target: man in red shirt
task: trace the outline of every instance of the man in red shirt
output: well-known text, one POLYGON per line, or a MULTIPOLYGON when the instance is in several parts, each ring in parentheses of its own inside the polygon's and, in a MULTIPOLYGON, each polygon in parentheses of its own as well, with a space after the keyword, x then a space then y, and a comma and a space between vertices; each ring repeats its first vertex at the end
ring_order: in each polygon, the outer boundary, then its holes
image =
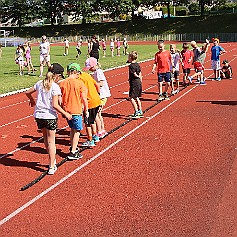
POLYGON ((169 100, 168 93, 169 92, 167 92, 170 85, 171 79, 171 74, 170 69, 172 64, 172 68, 174 69, 174 67, 170 52, 166 50, 165 49, 164 41, 163 40, 159 40, 157 43, 158 48, 159 50, 155 55, 155 59, 154 64, 152 69, 152 73, 155 73, 155 68, 157 67, 158 82, 159 90, 159 94, 158 101, 160 101, 164 99, 169 100), (164 82, 165 80, 165 90, 163 94, 162 92, 163 80, 164 82))

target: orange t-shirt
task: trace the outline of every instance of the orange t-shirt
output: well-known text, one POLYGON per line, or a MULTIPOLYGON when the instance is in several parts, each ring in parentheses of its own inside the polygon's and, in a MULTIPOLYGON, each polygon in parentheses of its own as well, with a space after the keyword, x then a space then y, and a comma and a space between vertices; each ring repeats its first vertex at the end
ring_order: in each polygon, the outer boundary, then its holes
POLYGON ((83 92, 86 96, 87 92, 87 89, 83 83, 77 79, 75 78, 71 78, 69 77, 61 82, 59 85, 61 89, 62 95, 62 106, 66 112, 67 112, 73 115, 77 115, 82 114, 82 106, 81 95, 83 92))
POLYGON ((86 87, 88 91, 87 95, 88 107, 90 109, 98 107, 101 104, 100 97, 97 91, 96 86, 96 82, 90 74, 83 72, 79 75, 78 79, 82 81, 86 87))
POLYGON ((170 72, 171 60, 171 56, 170 52, 165 50, 166 51, 158 52, 155 54, 155 59, 154 64, 158 65, 157 66, 157 72, 159 73, 163 73, 170 72))

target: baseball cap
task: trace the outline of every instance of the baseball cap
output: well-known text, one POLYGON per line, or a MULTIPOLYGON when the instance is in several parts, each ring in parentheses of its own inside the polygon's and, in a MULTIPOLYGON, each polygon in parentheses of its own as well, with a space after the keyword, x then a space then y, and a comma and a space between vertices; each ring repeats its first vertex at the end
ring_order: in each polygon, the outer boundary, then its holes
POLYGON ((67 71, 81 71, 81 68, 79 64, 77 63, 72 63, 67 66, 67 71))
POLYGON ((228 63, 228 60, 224 59, 226 60, 223 60, 222 64, 224 64, 228 63))
POLYGON ((64 69, 61 65, 57 63, 53 63, 49 69, 49 71, 53 72, 51 73, 60 74, 62 77, 63 79, 64 77, 63 75, 64 69))
POLYGON ((97 64, 97 59, 93 57, 91 57, 87 59, 85 63, 85 68, 84 66, 83 70, 89 70, 91 68, 96 66, 97 64))

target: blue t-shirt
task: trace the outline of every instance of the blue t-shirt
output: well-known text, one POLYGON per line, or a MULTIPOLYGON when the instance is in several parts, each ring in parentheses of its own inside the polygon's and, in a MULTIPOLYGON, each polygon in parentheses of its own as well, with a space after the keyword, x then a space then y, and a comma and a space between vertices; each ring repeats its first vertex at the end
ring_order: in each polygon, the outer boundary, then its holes
POLYGON ((225 50, 220 46, 218 45, 214 46, 212 46, 211 51, 211 60, 219 61, 220 59, 220 52, 225 50))

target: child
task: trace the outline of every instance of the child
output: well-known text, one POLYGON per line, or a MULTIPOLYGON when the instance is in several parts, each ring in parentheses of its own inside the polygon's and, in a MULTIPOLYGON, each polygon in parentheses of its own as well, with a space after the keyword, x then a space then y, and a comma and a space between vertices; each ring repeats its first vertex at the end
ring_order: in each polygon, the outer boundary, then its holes
POLYGON ((125 56, 127 53, 128 46, 128 42, 126 38, 124 38, 123 43, 123 47, 124 49, 123 52, 125 56))
POLYGON ((38 81, 34 86, 25 92, 27 97, 30 99, 30 104, 32 107, 35 106, 34 116, 37 123, 38 129, 41 129, 44 139, 44 143, 49 156, 49 165, 48 174, 53 175, 57 169, 55 157, 56 154, 55 137, 57 125, 57 115, 56 111, 61 113, 69 120, 72 118, 70 114, 65 111, 59 106, 58 101, 61 95, 61 91, 58 85, 54 81, 53 73, 49 71, 46 75, 45 79, 38 81), (32 94, 36 91, 38 91, 36 104, 32 94))
POLYGON ((211 49, 211 56, 212 64, 212 68, 214 72, 214 80, 220 81, 221 80, 220 75, 220 68, 221 70, 220 61, 220 55, 226 53, 226 52, 219 44, 219 39, 217 38, 213 38, 213 45, 211 49))
POLYGON ((115 40, 111 39, 110 44, 111 56, 114 57, 114 41, 115 40))
POLYGON ((106 43, 104 39, 101 40, 102 44, 101 42, 103 53, 103 57, 106 57, 106 43))
POLYGON ((139 118, 143 117, 143 114, 141 102, 139 98, 140 96, 141 98, 142 88, 142 77, 140 65, 136 62, 138 55, 136 51, 133 51, 129 53, 128 58, 128 62, 130 63, 129 68, 129 98, 131 102, 134 109, 134 113, 132 116, 132 118, 139 118))
POLYGON ((193 78, 197 76, 200 77, 200 85, 206 85, 206 83, 204 80, 204 63, 206 56, 207 51, 208 51, 209 42, 210 41, 206 40, 206 43, 204 43, 201 49, 198 47, 196 42, 195 41, 191 41, 191 45, 193 48, 193 52, 194 56, 193 59, 193 63, 195 71, 195 72, 192 76, 188 76, 189 81, 191 81, 192 83, 193 78))
POLYGON ((18 63, 19 67, 19 75, 22 76, 24 75, 24 67, 25 63, 24 58, 25 50, 22 44, 19 44, 17 48, 15 56, 15 61, 17 65, 18 63))
POLYGON ((170 85, 171 77, 170 65, 172 65, 172 70, 174 73, 174 65, 171 56, 170 52, 166 50, 165 49, 164 41, 163 40, 159 40, 157 44, 159 50, 155 55, 155 59, 152 70, 152 73, 155 73, 155 69, 157 65, 157 70, 159 89, 159 94, 158 101, 160 101, 164 99, 167 100, 169 100, 168 93, 168 89, 170 85), (165 89, 164 93, 162 93, 163 79, 165 82, 165 89))
POLYGON ((79 59, 77 58, 81 55, 82 51, 81 53, 82 40, 80 39, 77 44, 76 48, 77 52, 76 58, 79 59))
POLYGON ((69 52, 69 42, 67 38, 65 38, 64 41, 64 56, 67 56, 69 52))
MULTIPOLYGON (((173 95, 179 92, 179 66, 180 58, 180 54, 176 48, 176 46, 175 44, 171 44, 170 46, 170 50, 171 56, 174 66, 174 72, 172 73, 171 74, 171 86, 172 90, 171 94, 173 95), (174 87, 174 79, 176 82, 176 90, 174 87)), ((173 68, 171 68, 171 72, 173 69, 173 68)), ((170 66, 172 67, 172 65, 170 66)))
POLYGON ((71 142, 70 152, 67 158, 71 160, 75 160, 79 159, 83 157, 79 152, 78 148, 78 144, 80 135, 80 131, 83 130, 82 117, 83 110, 84 110, 84 114, 87 119, 89 117, 87 97, 87 89, 83 83, 78 79, 78 75, 80 70, 80 65, 76 63, 72 63, 67 66, 67 70, 68 78, 60 82, 60 86, 62 93, 62 106, 64 110, 72 114, 72 119, 68 120, 68 124, 71 129, 70 134, 70 144, 71 142))
POLYGON ((32 73, 30 72, 34 73, 35 70, 36 72, 36 70, 33 65, 31 58, 31 46, 29 40, 26 44, 25 49, 25 56, 28 70, 28 74, 32 73))
MULTIPOLYGON (((189 50, 188 51, 189 45, 188 43, 183 43, 183 50, 181 52, 181 61, 183 72, 183 85, 185 86, 187 85, 186 80, 188 77, 188 76, 190 73, 192 62, 192 52, 193 51, 189 50)), ((192 83, 192 81, 189 82, 192 83)))
POLYGON ((117 38, 116 43, 117 52, 117 56, 120 56, 120 52, 121 46, 120 40, 121 39, 117 38))
POLYGON ((107 133, 105 129, 104 121, 102 115, 102 111, 107 101, 107 98, 111 96, 110 90, 105 76, 103 72, 100 68, 96 59, 92 57, 91 57, 87 59, 85 64, 86 64, 85 70, 89 70, 93 72, 93 77, 100 87, 100 97, 101 103, 96 119, 96 123, 98 131, 97 135, 99 138, 103 138, 107 133))
POLYGON ((83 82, 86 87, 88 91, 87 95, 88 105, 89 117, 85 119, 84 120, 86 126, 87 136, 88 140, 81 145, 85 147, 91 147, 96 145, 94 144, 100 141, 98 136, 97 135, 97 130, 95 120, 101 104, 100 99, 99 93, 100 91, 100 87, 92 77, 91 75, 85 72, 81 72, 80 68, 78 75, 78 79, 83 82))
POLYGON ((40 48, 39 46, 40 52, 40 73, 39 77, 43 77, 43 68, 45 64, 46 63, 49 69, 50 65, 50 44, 47 40, 46 36, 44 34, 42 37, 42 42, 40 44, 40 48))
POLYGON ((228 60, 224 60, 222 63, 223 65, 222 69, 220 71, 220 75, 221 79, 230 79, 231 81, 232 77, 233 73, 232 74, 232 69, 231 64, 230 66, 228 60))

